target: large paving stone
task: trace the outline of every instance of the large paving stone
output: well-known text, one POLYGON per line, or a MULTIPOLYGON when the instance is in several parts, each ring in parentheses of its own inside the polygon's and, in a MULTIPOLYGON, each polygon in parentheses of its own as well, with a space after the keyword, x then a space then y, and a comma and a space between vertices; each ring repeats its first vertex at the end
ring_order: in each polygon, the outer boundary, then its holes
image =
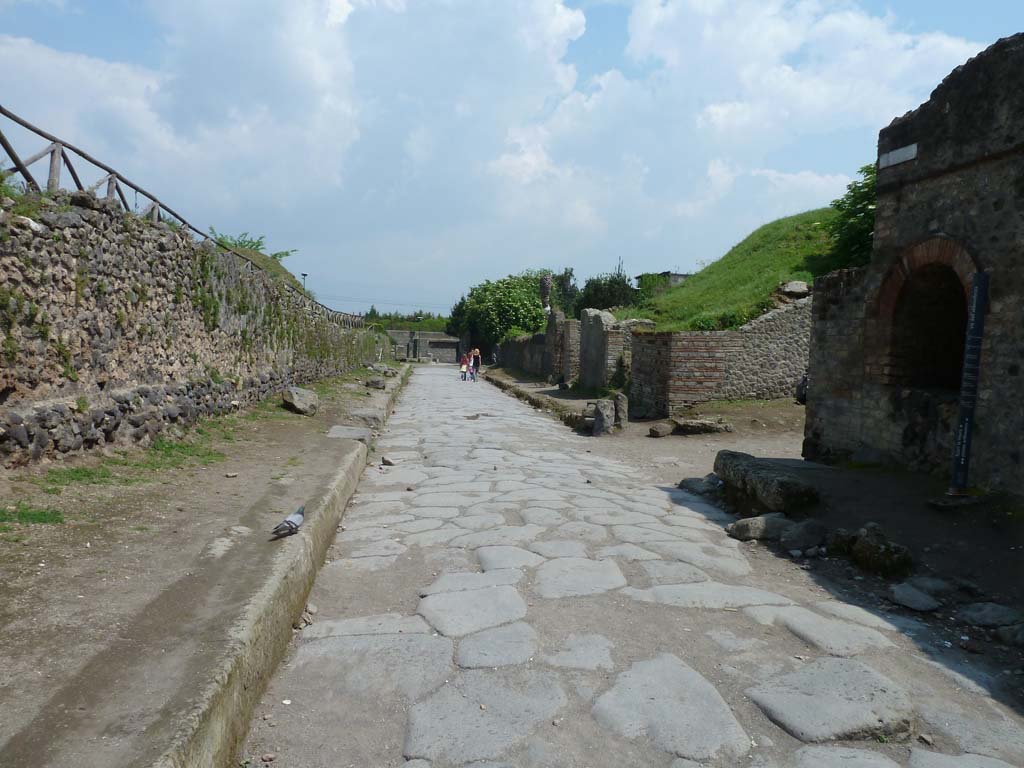
POLYGON ((403 543, 409 546, 427 547, 431 547, 446 543, 463 534, 465 530, 449 525, 438 528, 407 535, 403 536, 403 543))
POLYGON ((594 634, 575 634, 568 637, 562 650, 554 654, 545 657, 545 661, 553 666, 589 670, 594 671, 600 669, 613 670, 614 666, 610 651, 614 647, 611 641, 602 635, 594 634))
POLYGON ((464 547, 470 549, 486 546, 517 545, 530 542, 547 529, 536 525, 528 524, 521 526, 501 526, 484 531, 464 535, 451 540, 450 545, 464 547))
POLYGON ((865 750, 840 747, 823 747, 812 746, 802 748, 795 753, 795 768, 900 768, 899 764, 885 756, 878 753, 865 750))
POLYGON ((646 737, 659 749, 682 758, 697 760, 738 758, 750 751, 750 739, 714 686, 675 656, 662 653, 653 659, 636 663, 627 671, 619 675, 614 685, 596 700, 592 713, 599 724, 625 738, 646 737))
POLYGON ((557 530, 559 535, 566 537, 578 538, 593 543, 599 543, 607 540, 609 535, 607 529, 603 526, 585 522, 579 521, 563 524, 557 530))
POLYGON ((499 586, 482 589, 434 594, 421 598, 417 611, 422 616, 440 633, 450 637, 459 637, 491 627, 522 619, 526 614, 527 606, 515 588, 510 586, 499 586))
POLYGON ((687 563, 659 561, 642 562, 642 567, 654 584, 676 584, 701 582, 709 580, 708 574, 687 563))
POLYGON ((631 589, 623 589, 623 593, 637 600, 687 608, 732 609, 749 606, 768 605, 782 606, 791 605, 792 601, 780 595, 756 588, 732 585, 708 581, 710 582, 657 585, 645 590, 631 589))
POLYGON ((598 550, 597 555, 598 559, 611 558, 618 558, 630 561, 660 560, 662 556, 632 544, 626 544, 604 547, 598 550))
POLYGON ((510 546, 488 546, 478 548, 475 552, 482 569, 488 571, 501 569, 534 568, 545 562, 545 558, 520 547, 510 546))
POLYGON ((404 751, 405 757, 426 759, 448 765, 495 759, 526 738, 541 724, 549 721, 566 704, 566 696, 554 674, 540 670, 527 669, 509 673, 478 670, 468 670, 410 709, 404 751))
POLYGON ((834 740, 902 736, 910 732, 913 710, 911 702, 905 691, 892 681, 866 665, 852 659, 824 658, 808 664, 798 671, 777 677, 747 690, 747 696, 757 704, 769 718, 796 738, 806 742, 818 742, 834 740))
POLYGON ((908 768, 1015 768, 1011 764, 997 759, 978 755, 965 754, 953 756, 941 754, 920 749, 912 749, 908 768))
POLYGON ((571 557, 580 558, 587 558, 588 556, 586 545, 582 542, 575 540, 550 540, 546 541, 534 542, 528 549, 546 558, 567 558, 571 557))
POLYGON ((334 636, 348 636, 394 634, 427 633, 431 630, 427 623, 419 616, 405 616, 395 613, 345 619, 318 621, 305 629, 301 636, 303 640, 309 640, 334 636))
POLYGON ((1024 765, 1024 729, 1018 720, 997 711, 966 712, 954 702, 929 700, 918 702, 918 710, 923 720, 933 729, 944 734, 955 741, 965 752, 999 759, 1018 765, 1024 765))
POLYGON ((452 522, 457 525, 466 529, 476 531, 485 530, 506 524, 505 517, 498 513, 485 513, 455 518, 452 522))
POLYGON ((420 595, 424 596, 437 593, 479 589, 489 587, 517 584, 523 578, 523 571, 516 569, 503 569, 484 572, 447 573, 443 574, 429 586, 420 591, 420 595))
POLYGON ((857 655, 871 649, 895 647, 892 642, 873 628, 851 623, 837 619, 823 617, 803 607, 795 606, 780 607, 748 607, 744 612, 762 624, 780 624, 802 640, 832 655, 846 657, 857 655))
POLYGON ((836 617, 877 629, 897 632, 901 629, 897 624, 882 615, 851 604, 830 600, 816 603, 815 607, 836 617))
POLYGON ((298 646, 293 664, 299 676, 314 675, 322 685, 329 685, 333 697, 386 696, 389 691, 395 691, 408 701, 414 701, 426 695, 443 683, 452 673, 452 643, 450 639, 427 634, 378 634, 325 638, 298 646))
POLYGON ((523 622, 517 622, 512 624, 482 631, 464 638, 460 641, 456 659, 458 666, 466 668, 491 668, 525 663, 531 659, 536 651, 538 635, 531 626, 523 622))
POLYGON ((602 560, 598 561, 575 557, 550 560, 537 569, 535 577, 535 590, 543 598, 558 598, 596 594, 625 586, 627 582, 616 563, 610 560, 602 560))
POLYGON ((743 576, 750 573, 751 567, 744 556, 726 548, 713 545, 679 541, 675 542, 661 541, 647 543, 645 547, 665 557, 688 563, 702 569, 715 571, 727 576, 743 576))

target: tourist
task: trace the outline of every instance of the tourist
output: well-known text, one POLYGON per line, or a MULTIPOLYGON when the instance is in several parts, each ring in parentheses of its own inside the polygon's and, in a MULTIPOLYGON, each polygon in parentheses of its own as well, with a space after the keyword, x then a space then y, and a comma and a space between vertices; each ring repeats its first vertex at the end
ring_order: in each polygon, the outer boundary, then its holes
POLYGON ((472 366, 475 372, 478 372, 481 366, 482 362, 481 352, 480 352, 479 348, 474 348, 471 353, 472 357, 472 366))
POLYGON ((460 360, 460 364, 461 380, 466 382, 467 378, 467 373, 469 369, 470 361, 469 356, 465 353, 463 353, 460 360))

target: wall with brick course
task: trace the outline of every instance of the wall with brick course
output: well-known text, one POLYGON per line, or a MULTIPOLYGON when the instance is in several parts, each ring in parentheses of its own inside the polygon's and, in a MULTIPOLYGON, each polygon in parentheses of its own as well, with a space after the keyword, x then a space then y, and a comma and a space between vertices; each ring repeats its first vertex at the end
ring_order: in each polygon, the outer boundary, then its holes
POLYGON ((807 365, 811 304, 810 299, 803 299, 774 310, 735 331, 656 333, 634 333, 632 340, 633 358, 630 400, 632 413, 638 417, 659 418, 673 415, 698 403, 714 399, 770 399, 790 396, 807 365))
MULTIPOLYGON (((809 390, 804 455, 811 459, 833 461, 849 457, 899 464, 948 476, 959 391, 945 386, 926 387, 907 367, 914 357, 900 354, 906 316, 900 305, 929 270, 946 269, 967 293, 977 269, 990 275, 991 293, 983 343, 971 476, 978 485, 1024 492, 1024 459, 1022 455, 1024 367, 1024 134, 1024 35, 1003 40, 951 73, 920 108, 897 120, 879 134, 879 156, 916 143, 917 158, 879 169, 874 252, 870 266, 827 275, 815 282, 809 390)), ((939 321, 928 332, 942 332, 939 321)))

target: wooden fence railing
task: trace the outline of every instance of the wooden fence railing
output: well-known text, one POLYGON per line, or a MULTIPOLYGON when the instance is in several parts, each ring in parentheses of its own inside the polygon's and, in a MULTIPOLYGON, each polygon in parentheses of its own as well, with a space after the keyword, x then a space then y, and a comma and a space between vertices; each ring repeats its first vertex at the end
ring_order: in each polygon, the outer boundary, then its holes
MULTIPOLYGON (((30 157, 21 158, 1 129, 0 146, 12 163, 11 169, 0 168, 0 175, 18 173, 28 189, 42 194, 44 190, 28 168, 48 156, 48 169, 45 192, 52 194, 60 189, 62 170, 66 168, 77 190, 94 192, 105 186, 104 194, 107 199, 117 199, 126 212, 131 210, 125 191, 129 189, 147 200, 148 204, 139 215, 158 223, 167 215, 204 240, 211 240, 209 235, 195 227, 180 214, 169 207, 152 194, 129 180, 114 169, 73 145, 60 139, 41 129, 0 105, 0 115, 50 143, 30 157), (99 180, 85 188, 71 160, 71 154, 106 173, 99 180)), ((363 316, 333 310, 286 283, 280 283, 312 311, 347 327, 363 327, 363 316)), ((218 242, 219 247, 229 251, 242 260, 250 271, 263 268, 242 252, 218 242)))

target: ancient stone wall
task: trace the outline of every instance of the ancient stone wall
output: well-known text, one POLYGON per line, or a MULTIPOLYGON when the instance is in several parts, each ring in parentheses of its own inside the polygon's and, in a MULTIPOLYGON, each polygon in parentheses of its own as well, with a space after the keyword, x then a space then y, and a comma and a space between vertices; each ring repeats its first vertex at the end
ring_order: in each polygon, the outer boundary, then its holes
POLYGON ((503 367, 515 369, 538 376, 546 376, 544 362, 545 364, 546 343, 545 334, 539 333, 529 336, 523 336, 505 341, 500 346, 500 362, 503 367))
POLYGON ((561 343, 561 381, 570 384, 577 379, 579 372, 580 348, 580 321, 575 319, 567 319, 563 324, 561 343))
POLYGON ((810 299, 802 299, 769 312, 735 331, 656 333, 637 332, 632 335, 631 412, 638 417, 658 418, 669 416, 698 403, 714 399, 771 399, 791 396, 807 365, 811 303, 810 299))
POLYGON ((936 357, 961 344, 966 298, 977 270, 988 273, 991 287, 980 366, 971 476, 972 483, 1024 492, 1024 411, 1019 404, 1024 372, 1024 138, 1019 129, 1024 122, 1024 36, 1018 35, 1001 41, 950 74, 923 105, 881 131, 879 141, 878 194, 873 258, 866 268, 820 277, 815 286, 809 389, 804 456, 817 460, 856 459, 891 462, 948 476, 959 395, 958 366, 949 371, 922 357, 914 347, 934 347, 936 357), (943 281, 956 287, 952 292, 941 288, 943 281))
POLYGON ((167 224, 153 224, 82 193, 39 202, 29 218, 12 213, 13 201, 5 200, 0 219, 0 461, 18 464, 44 455, 63 454, 123 440, 148 441, 160 433, 168 423, 192 422, 201 415, 223 412, 256 401, 285 386, 342 372, 375 355, 378 336, 351 328, 352 318, 326 309, 237 256, 194 241, 189 235, 167 224))
POLYGON ((622 387, 627 385, 631 368, 633 329, 638 328, 653 330, 653 322, 645 320, 617 321, 611 313, 602 310, 584 309, 580 323, 579 342, 579 382, 585 389, 600 390, 610 387, 622 387))

